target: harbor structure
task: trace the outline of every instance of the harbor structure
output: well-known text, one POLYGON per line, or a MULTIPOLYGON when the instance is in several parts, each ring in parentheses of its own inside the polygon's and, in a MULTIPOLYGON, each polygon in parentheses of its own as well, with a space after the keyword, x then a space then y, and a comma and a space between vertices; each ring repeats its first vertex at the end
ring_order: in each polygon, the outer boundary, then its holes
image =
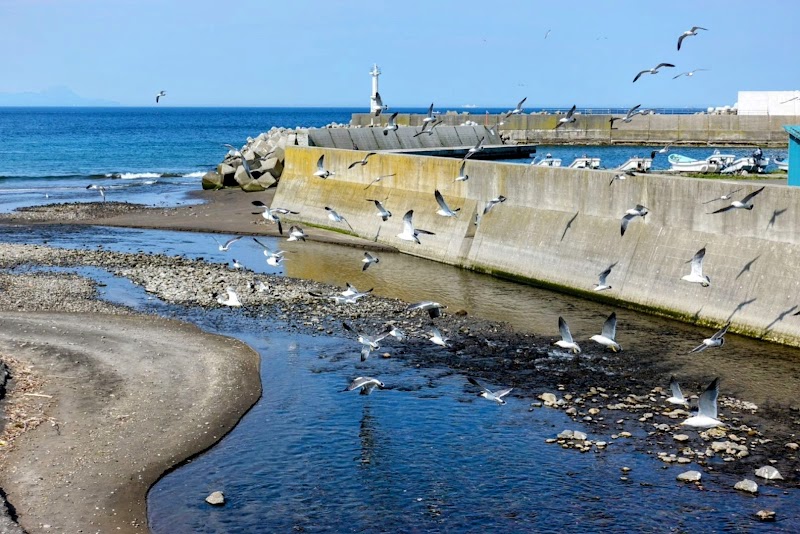
POLYGON ((377 64, 374 64, 370 74, 372 77, 372 90, 370 100, 370 114, 374 116, 375 114, 383 109, 383 105, 379 101, 379 81, 378 79, 381 73, 381 72, 377 64))
POLYGON ((800 125, 793 125, 784 127, 789 136, 789 141, 788 160, 789 164, 788 171, 788 179, 787 184, 791 186, 800 186, 800 165, 796 164, 792 165, 792 162, 800 162, 800 125))

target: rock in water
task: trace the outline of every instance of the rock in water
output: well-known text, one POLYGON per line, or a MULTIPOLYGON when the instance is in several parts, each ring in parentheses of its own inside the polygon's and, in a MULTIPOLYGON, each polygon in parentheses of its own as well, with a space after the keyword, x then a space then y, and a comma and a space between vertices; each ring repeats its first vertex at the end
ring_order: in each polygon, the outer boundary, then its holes
POLYGON ((771 510, 759 510, 755 515, 758 520, 767 522, 776 520, 776 512, 771 510))
POLYGON ((755 475, 762 478, 770 480, 783 480, 782 476, 777 469, 772 466, 765 466, 760 468, 755 471, 755 475))
POLYGON ((745 479, 735 484, 734 489, 754 494, 758 493, 758 487, 757 483, 749 479, 745 479))
POLYGON ((702 475, 699 471, 691 470, 680 474, 677 476, 677 480, 685 482, 693 482, 700 481, 702 475))
POLYGON ((557 399, 555 395, 551 393, 544 393, 539 396, 539 397, 544 403, 545 406, 552 406, 556 405, 557 401, 557 399))
POLYGON ((212 505, 217 505, 217 506, 225 504, 224 494, 220 491, 215 491, 208 496, 205 500, 208 503, 212 505))

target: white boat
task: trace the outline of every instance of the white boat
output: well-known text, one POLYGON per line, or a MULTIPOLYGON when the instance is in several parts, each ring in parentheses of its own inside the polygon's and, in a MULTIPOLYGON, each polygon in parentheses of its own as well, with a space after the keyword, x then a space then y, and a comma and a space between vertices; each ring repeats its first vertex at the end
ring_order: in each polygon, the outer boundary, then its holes
POLYGON ((706 158, 706 161, 719 165, 719 171, 731 164, 737 159, 735 155, 731 154, 721 154, 717 148, 712 154, 712 155, 706 158))
POLYGON ((746 174, 756 172, 759 170, 759 162, 764 160, 757 161, 754 157, 744 157, 736 160, 721 171, 722 174, 746 174))
POLYGON ((531 165, 541 166, 556 167, 561 167, 562 161, 560 158, 554 158, 548 153, 545 158, 537 162, 538 161, 532 160, 531 165))
POLYGON ((640 172, 648 172, 652 164, 652 158, 647 158, 636 156, 628 159, 624 164, 620 166, 617 170, 625 171, 628 170, 640 172))
POLYGON ((591 157, 583 156, 575 159, 569 166, 569 168, 578 169, 600 169, 601 159, 591 157))
POLYGON ((774 161, 780 171, 788 171, 789 165, 789 161, 786 159, 780 159, 776 157, 774 161))
POLYGON ((670 171, 676 172, 716 173, 721 169, 720 165, 711 162, 707 159, 703 160, 699 160, 678 154, 671 154, 667 157, 670 164, 670 171))

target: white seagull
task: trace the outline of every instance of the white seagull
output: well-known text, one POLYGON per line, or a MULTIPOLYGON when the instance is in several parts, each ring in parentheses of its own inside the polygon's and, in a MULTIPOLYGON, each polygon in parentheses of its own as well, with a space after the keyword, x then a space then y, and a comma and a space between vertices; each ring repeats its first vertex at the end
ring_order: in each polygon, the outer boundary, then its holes
POLYGON ((224 252, 228 251, 233 244, 241 239, 244 236, 237 236, 232 238, 228 240, 223 244, 212 235, 212 239, 218 244, 218 250, 224 252))
POLYGON ((625 170, 618 173, 614 175, 609 183, 610 187, 615 181, 619 180, 621 181, 627 179, 628 176, 636 176, 636 174, 633 170, 625 170))
POLYGON ((371 264, 376 264, 380 262, 379 258, 372 255, 368 252, 364 252, 364 258, 361 260, 364 264, 362 271, 366 271, 371 264))
POLYGON ((714 198, 708 201, 703 202, 703 204, 707 204, 715 201, 722 200, 730 200, 732 197, 732 195, 742 190, 742 188, 738 188, 726 194, 719 197, 714 198))
POLYGON ((684 72, 677 75, 672 78, 676 79, 682 76, 692 77, 693 76, 695 72, 702 71, 708 71, 711 69, 700 68, 690 71, 684 72))
POLYGON ((570 350, 577 355, 581 350, 577 343, 573 339, 571 333, 567 324, 563 318, 560 316, 558 321, 561 338, 554 343, 557 346, 570 350))
POLYGON ((435 192, 435 198, 439 206, 439 208, 436 213, 442 216, 447 217, 457 217, 458 213, 461 208, 457 208, 456 210, 451 210, 448 206, 443 197, 438 189, 435 192))
POLYGON ((435 119, 433 115, 433 111, 434 103, 431 103, 431 104, 428 109, 427 115, 423 120, 423 125, 434 121, 435 119))
POLYGON ((523 113, 523 105, 528 97, 524 97, 516 106, 515 109, 510 112, 510 114, 514 115, 523 113))
POLYGON ((438 318, 441 314, 441 309, 445 308, 447 307, 437 302, 431 301, 422 301, 409 305, 406 309, 407 311, 422 310, 427 311, 431 319, 438 318))
POLYGON ((691 29, 684 32, 679 36, 677 43, 677 50, 680 51, 682 42, 686 37, 695 36, 697 35, 697 30, 709 31, 705 28, 697 26, 693 26, 691 29))
POLYGON ((597 284, 595 284, 594 291, 601 291, 613 288, 611 287, 613 286, 607 285, 607 277, 611 272, 613 268, 617 265, 617 262, 611 265, 605 270, 599 274, 599 279, 597 284))
POLYGON ((91 184, 86 187, 86 189, 88 189, 97 190, 101 196, 104 203, 106 200, 106 194, 105 196, 106 189, 104 186, 100 186, 95 184, 91 184))
POLYGON ((324 160, 325 156, 323 153, 318 160, 317 165, 317 170, 313 174, 313 175, 323 179, 326 179, 331 176, 335 175, 335 172, 327 170, 324 165, 324 160))
POLYGON ((285 259, 284 257, 285 251, 279 250, 273 251, 266 245, 259 241, 255 237, 251 238, 259 245, 264 249, 263 252, 267 259, 266 261, 268 265, 276 267, 285 259))
MULTIPOLYGON (((354 295, 361 294, 353 285, 346 281, 346 287, 345 291, 341 292, 341 296, 350 297, 354 295)), ((366 294, 371 293, 372 289, 371 289, 363 293, 366 294)))
POLYGON ((658 150, 658 153, 662 154, 667 153, 672 145, 672 143, 668 143, 662 148, 658 150))
POLYGON ((254 178, 251 172, 251 169, 249 165, 241 151, 235 147, 229 144, 222 144, 226 147, 233 153, 235 157, 239 158, 244 169, 248 177, 253 181, 254 178))
POLYGON ((417 137, 423 134, 433 135, 433 129, 441 123, 441 121, 436 122, 424 122, 421 130, 413 135, 413 137, 417 137))
POLYGON ((166 91, 162 90, 156 95, 156 103, 159 103, 161 97, 167 96, 166 95, 166 91))
POLYGON ((752 202, 753 198, 766 188, 763 185, 762 187, 751 193, 747 195, 740 201, 734 201, 728 206, 717 210, 710 213, 713 214, 724 212, 733 209, 743 209, 752 210, 754 206, 752 202))
POLYGON ((430 335, 431 335, 430 341, 437 345, 447 348, 449 346, 447 342, 449 339, 444 337, 439 330, 435 327, 431 327, 430 335))
POLYGON ((232 258, 232 268, 236 270, 243 269, 244 269, 244 266, 234 258, 233 260, 232 258))
POLYGON ((356 335, 358 341, 362 344, 361 361, 365 361, 369 356, 372 351, 380 348, 379 342, 389 335, 389 330, 386 330, 379 334, 370 336, 359 331, 358 331, 347 323, 343 321, 343 325, 346 330, 356 335))
POLYGON ((695 415, 691 416, 680 424, 698 428, 709 428, 723 425, 724 423, 717 419, 717 402, 719 391, 719 378, 715 378, 712 382, 700 396, 698 402, 698 409, 695 415))
POLYGON ((658 65, 650 69, 646 69, 641 71, 637 74, 633 80, 634 83, 639 79, 642 74, 657 74, 660 68, 665 67, 671 68, 675 65, 668 63, 659 63, 658 65))
POLYGON ((615 312, 613 312, 607 319, 604 324, 600 335, 594 335, 590 337, 590 339, 610 349, 614 352, 622 351, 620 345, 615 341, 616 327, 616 316, 615 312))
POLYGON ((367 189, 374 184, 381 181, 383 178, 387 178, 396 176, 396 173, 391 173, 393 174, 383 175, 379 176, 370 182, 364 189, 365 190, 367 189))
POLYGON ((414 228, 412 220, 413 214, 413 209, 406 212, 403 218, 403 232, 397 235, 398 238, 403 240, 416 242, 417 244, 421 244, 418 236, 421 234, 428 235, 435 235, 434 233, 426 230, 418 229, 414 228))
POLYGON ((475 146, 469 149, 463 158, 465 160, 477 153, 482 151, 484 149, 483 144, 485 140, 485 137, 481 137, 481 139, 477 142, 475 146))
POLYGON ((368 152, 364 157, 362 160, 359 160, 352 163, 348 166, 348 170, 351 169, 357 165, 365 166, 368 162, 368 158, 371 156, 376 154, 376 152, 368 152))
POLYGON ((727 323, 718 331, 709 338, 704 339, 701 344, 689 352, 691 353, 700 352, 708 348, 719 347, 723 346, 725 341, 724 337, 728 330, 730 326, 730 322, 727 323))
POLYGON ((398 127, 396 123, 396 118, 399 112, 395 112, 389 117, 387 126, 383 128, 383 134, 387 136, 389 131, 397 131, 398 127))
POLYGON ((344 222, 350 228, 353 232, 354 230, 348 221, 342 216, 338 214, 335 210, 331 208, 326 206, 324 209, 328 212, 328 217, 331 221, 339 223, 344 222))
POLYGON ((221 295, 217 296, 217 301, 219 304, 231 307, 241 307, 242 305, 237 294, 231 287, 226 288, 227 295, 227 299, 221 295))
POLYGON ((690 274, 684 276, 680 279, 694 283, 699 283, 704 287, 710 286, 710 278, 706 275, 703 274, 703 262, 706 250, 704 247, 697 252, 690 261, 691 263, 691 270, 690 274))
POLYGON ((385 386, 383 382, 371 377, 357 377, 342 391, 346 392, 361 388, 360 395, 369 395, 376 387, 382 390, 385 386))
POLYGON ((495 392, 492 391, 475 379, 471 377, 467 377, 468 381, 482 390, 478 395, 479 396, 492 401, 496 402, 501 405, 506 404, 506 401, 502 399, 509 394, 513 389, 513 388, 502 389, 495 392))
POLYGON ((392 213, 386 209, 383 205, 381 201, 374 199, 366 199, 366 200, 374 203, 378 211, 377 215, 378 214, 384 222, 388 220, 392 215, 392 213))
POLYGON ((671 376, 669 384, 672 396, 666 399, 666 403, 667 402, 671 404, 682 405, 687 406, 688 402, 684 396, 678 383, 674 376, 671 376))
POLYGON ((613 123, 618 120, 627 123, 631 122, 634 116, 643 113, 639 110, 641 103, 629 109, 625 116, 626 117, 612 117, 608 120, 611 124, 611 127, 613 127, 613 123))
POLYGON ((488 201, 483 211, 483 215, 487 214, 495 205, 505 202, 508 199, 502 195, 495 198, 488 201))
POLYGON ((627 228, 629 222, 636 217, 640 217, 644 218, 649 212, 648 208, 638 204, 634 207, 636 208, 627 209, 621 220, 621 236, 623 236, 627 228))
POLYGON ((462 161, 459 171, 459 175, 455 178, 454 182, 463 181, 469 180, 469 176, 465 173, 465 169, 466 161, 462 161))
POLYGON ((376 91, 375 98, 376 105, 376 109, 374 113, 375 118, 376 117, 380 116, 380 115, 384 109, 388 109, 388 106, 384 106, 382 99, 379 93, 379 92, 376 91))
POLYGON ((251 202, 252 205, 260 207, 264 210, 261 215, 267 221, 273 224, 277 224, 280 235, 283 235, 281 220, 275 213, 290 214, 299 214, 299 212, 293 211, 283 208, 271 208, 261 201, 256 200, 251 202))
POLYGON ((555 129, 556 129, 565 124, 572 122, 576 122, 576 118, 574 115, 576 109, 576 105, 573 105, 571 109, 567 113, 565 116, 560 118, 556 124, 555 129))
POLYGON ((301 241, 305 242, 307 235, 301 227, 293 224, 290 228, 290 232, 287 241, 301 241))

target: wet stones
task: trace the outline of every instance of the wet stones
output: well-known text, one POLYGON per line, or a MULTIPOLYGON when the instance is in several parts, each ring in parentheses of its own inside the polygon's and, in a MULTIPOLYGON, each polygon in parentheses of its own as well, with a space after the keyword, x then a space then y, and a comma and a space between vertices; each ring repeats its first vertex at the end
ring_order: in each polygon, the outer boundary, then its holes
POLYGON ((688 471, 684 472, 677 475, 676 480, 684 482, 700 482, 702 475, 699 471, 693 470, 688 471))
POLYGON ((734 489, 744 492, 752 494, 758 494, 758 487, 757 483, 749 479, 745 479, 736 483, 734 486, 734 489))
POLYGON ((760 510, 754 514, 757 519, 761 521, 767 522, 771 522, 776 521, 776 512, 771 510, 760 510))
POLYGON ((224 494, 220 491, 215 491, 206 497, 205 501, 209 504, 216 506, 222 506, 225 502, 224 494))
POLYGON ((771 466, 765 466, 760 468, 755 471, 755 475, 762 478, 769 480, 783 480, 783 477, 780 473, 775 467, 771 466))

